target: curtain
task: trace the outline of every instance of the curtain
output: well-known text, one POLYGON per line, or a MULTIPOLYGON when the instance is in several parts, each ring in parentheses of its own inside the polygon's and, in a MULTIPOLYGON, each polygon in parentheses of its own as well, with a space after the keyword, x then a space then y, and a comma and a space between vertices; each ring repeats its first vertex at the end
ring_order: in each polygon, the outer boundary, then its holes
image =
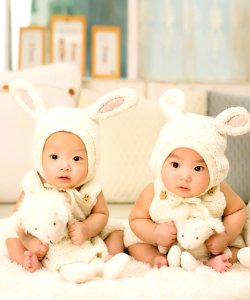
POLYGON ((250 0, 159 0, 155 1, 149 0, 139 0, 139 26, 138 30, 139 34, 139 77, 143 79, 152 80, 187 81, 215 81, 220 82, 245 81, 250 79, 250 0))

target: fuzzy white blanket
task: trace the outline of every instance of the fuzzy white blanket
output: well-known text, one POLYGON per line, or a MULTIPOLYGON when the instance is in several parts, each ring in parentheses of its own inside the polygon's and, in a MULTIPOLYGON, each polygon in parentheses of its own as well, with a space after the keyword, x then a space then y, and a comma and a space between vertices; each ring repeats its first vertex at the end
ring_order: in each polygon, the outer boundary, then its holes
POLYGON ((205 300, 250 300, 250 270, 245 269, 241 265, 237 263, 230 272, 220 274, 205 266, 200 267, 193 272, 187 272, 180 268, 170 268, 164 267, 160 269, 151 269, 148 265, 132 260, 127 271, 121 279, 117 280, 109 280, 97 279, 87 283, 81 284, 75 284, 64 281, 58 273, 51 273, 43 269, 33 273, 29 273, 16 264, 12 263, 8 260, 4 241, 5 239, 5 230, 8 219, 0 219, 0 299, 7 300, 17 299, 22 300, 62 300, 66 299, 83 300, 95 300, 99 299, 106 300, 136 300, 140 299, 147 300, 165 300, 178 299, 183 300, 187 299, 198 300, 200 299, 205 300))

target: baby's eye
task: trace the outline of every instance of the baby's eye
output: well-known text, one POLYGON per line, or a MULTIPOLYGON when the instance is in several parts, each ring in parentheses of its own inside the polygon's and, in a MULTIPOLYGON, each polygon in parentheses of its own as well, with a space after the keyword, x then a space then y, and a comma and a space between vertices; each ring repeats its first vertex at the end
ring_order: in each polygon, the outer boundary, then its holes
POLYGON ((80 161, 82 158, 80 156, 76 156, 72 159, 75 161, 80 161))
POLYGON ((173 168, 178 168, 179 167, 179 163, 177 162, 172 162, 171 165, 173 168))
POLYGON ((50 155, 51 159, 55 160, 59 157, 55 154, 51 154, 53 155, 50 155))
POLYGON ((199 172, 205 169, 204 168, 203 166, 197 166, 193 169, 198 172, 199 172))

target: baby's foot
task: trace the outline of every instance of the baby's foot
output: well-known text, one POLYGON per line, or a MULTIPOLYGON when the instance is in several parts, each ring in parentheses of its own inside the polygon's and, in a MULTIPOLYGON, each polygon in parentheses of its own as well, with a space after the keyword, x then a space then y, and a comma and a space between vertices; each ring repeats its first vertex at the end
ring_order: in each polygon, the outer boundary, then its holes
POLYGON ((157 255, 159 256, 154 257, 151 263, 151 266, 159 269, 160 268, 164 266, 167 266, 168 265, 167 258, 168 257, 161 255, 157 255))
POLYGON ((27 271, 31 272, 35 272, 37 270, 42 268, 42 264, 39 261, 36 255, 30 251, 25 251, 24 254, 24 267, 27 271))
POLYGON ((27 242, 25 245, 28 250, 37 256, 38 260, 42 260, 42 259, 46 254, 48 250, 48 244, 44 244, 39 240, 38 239, 33 237, 28 241, 27 242))
POLYGON ((232 264, 229 261, 229 255, 227 254, 223 254, 216 256, 210 259, 206 262, 206 265, 214 269, 218 272, 223 273, 228 271, 232 268, 232 264))

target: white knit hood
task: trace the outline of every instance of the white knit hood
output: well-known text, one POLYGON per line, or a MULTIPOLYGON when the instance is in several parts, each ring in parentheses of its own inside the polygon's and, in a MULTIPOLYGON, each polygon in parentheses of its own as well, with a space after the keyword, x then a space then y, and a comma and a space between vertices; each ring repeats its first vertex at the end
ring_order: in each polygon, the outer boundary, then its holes
POLYGON ((88 174, 84 181, 77 186, 80 186, 93 178, 96 173, 99 160, 99 120, 108 118, 136 104, 137 98, 135 91, 131 89, 119 89, 107 94, 99 99, 92 105, 86 108, 54 107, 46 111, 43 101, 33 86, 29 82, 22 80, 14 80, 10 87, 13 94, 18 101, 37 121, 33 145, 33 163, 36 170, 46 179, 42 165, 42 154, 45 142, 50 135, 57 132, 62 131, 70 132, 78 136, 83 142, 87 150, 88 162, 88 174), (24 94, 29 97, 35 109, 33 109, 28 106, 24 98, 24 94))
POLYGON ((152 153, 150 163, 152 170, 157 177, 161 179, 161 171, 164 162, 171 152, 178 148, 189 148, 199 153, 207 165, 210 176, 210 182, 206 191, 222 182, 227 176, 229 168, 229 163, 225 155, 227 143, 227 135, 237 136, 249 132, 250 128, 250 120, 248 111, 244 108, 240 107, 232 107, 227 109, 222 112, 215 118, 189 113, 184 113, 185 99, 184 95, 179 89, 168 89, 160 98, 160 104, 162 110, 169 120, 162 129, 152 153))

